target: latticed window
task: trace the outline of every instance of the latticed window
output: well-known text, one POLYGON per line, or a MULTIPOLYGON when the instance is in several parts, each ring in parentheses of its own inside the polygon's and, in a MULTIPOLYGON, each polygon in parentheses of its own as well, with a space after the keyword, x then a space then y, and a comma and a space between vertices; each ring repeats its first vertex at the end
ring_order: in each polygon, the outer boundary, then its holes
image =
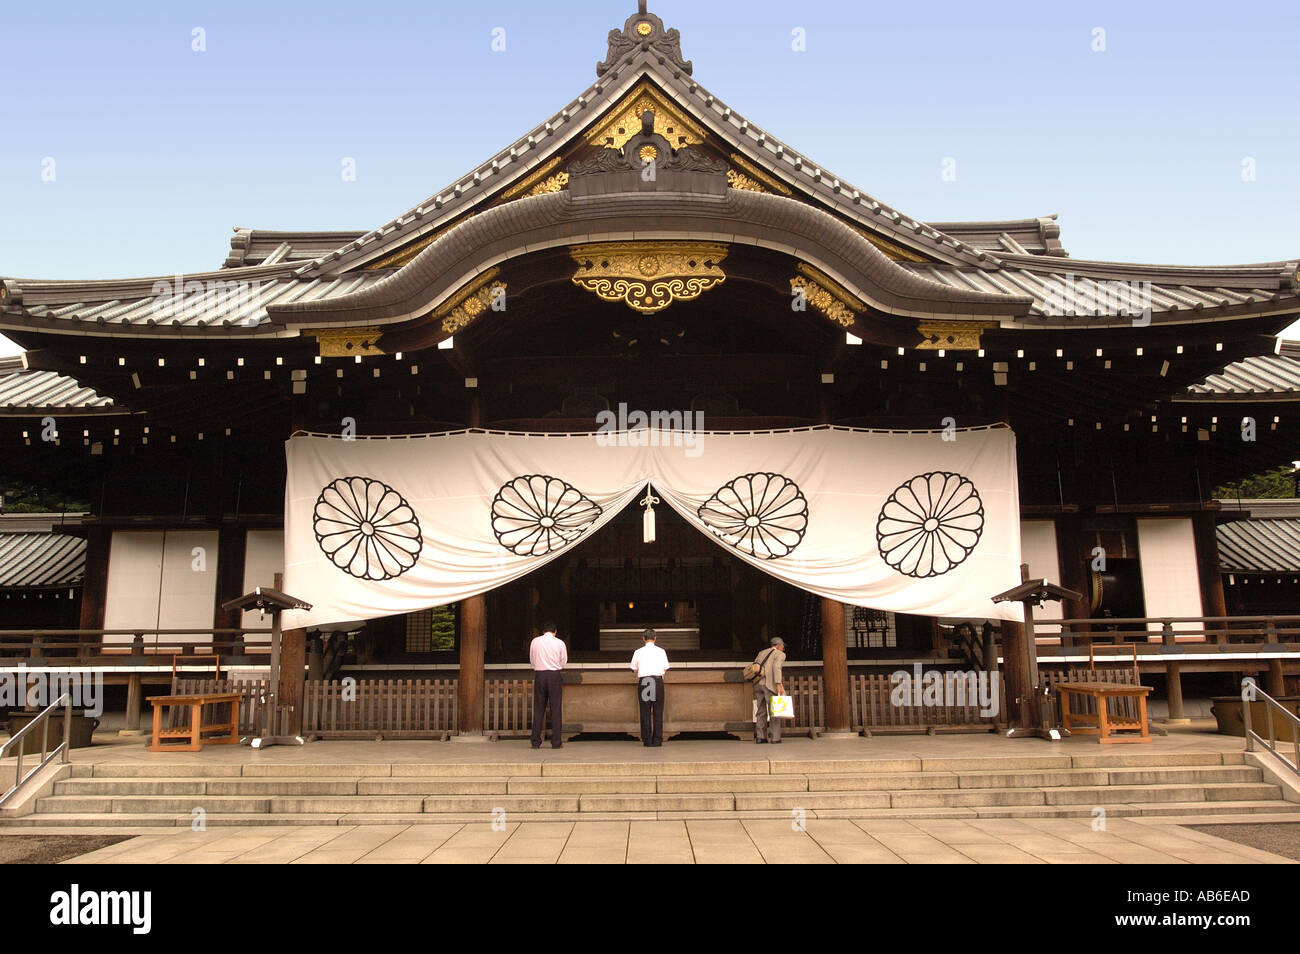
POLYGON ((405 651, 409 653, 426 653, 438 651, 455 649, 456 617, 455 606, 451 605, 414 612, 406 615, 405 651))
POLYGON ((846 611, 849 615, 846 628, 851 635, 852 646, 862 648, 874 648, 897 647, 897 637, 894 614, 889 612, 854 606, 846 606, 846 611))

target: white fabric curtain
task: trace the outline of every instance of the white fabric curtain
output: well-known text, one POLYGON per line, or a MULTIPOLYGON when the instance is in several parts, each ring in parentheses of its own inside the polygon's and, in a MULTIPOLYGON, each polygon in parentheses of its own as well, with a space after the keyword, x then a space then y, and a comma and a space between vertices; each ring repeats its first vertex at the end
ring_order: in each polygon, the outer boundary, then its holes
POLYGON ((314 607, 285 617, 286 626, 318 626, 414 611, 484 593, 536 569, 593 534, 630 502, 643 498, 647 487, 724 550, 795 586, 850 604, 919 615, 1021 619, 1019 605, 992 604, 991 595, 1019 584, 1020 530, 1014 435, 1005 427, 938 432, 881 432, 819 427, 775 432, 717 433, 649 429, 588 434, 523 434, 474 431, 404 438, 293 437, 287 444, 285 588, 314 607))

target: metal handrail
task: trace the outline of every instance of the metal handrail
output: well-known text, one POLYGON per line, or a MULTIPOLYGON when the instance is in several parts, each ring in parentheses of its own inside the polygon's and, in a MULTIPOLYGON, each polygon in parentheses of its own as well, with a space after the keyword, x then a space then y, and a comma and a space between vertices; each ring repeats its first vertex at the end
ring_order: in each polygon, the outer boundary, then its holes
POLYGON ((1295 773, 1300 774, 1300 718, 1287 710, 1275 699, 1258 687, 1255 681, 1248 677, 1242 681, 1242 709, 1247 751, 1254 751, 1254 743, 1259 742, 1295 773), (1273 715, 1275 709, 1290 723, 1294 757, 1290 759, 1278 750, 1273 715), (1251 702, 1261 698, 1266 703, 1265 710, 1268 728, 1268 740, 1253 730, 1251 719, 1251 702))
POLYGON ((72 693, 65 692, 26 726, 21 729, 0 747, 0 760, 7 756, 11 748, 17 745, 17 758, 15 772, 15 783, 0 798, 0 808, 28 781, 58 755, 65 765, 68 761, 72 716, 72 693), (42 727, 42 750, 40 763, 24 776, 23 772, 24 750, 26 737, 33 732, 38 724, 42 727), (48 745, 49 715, 61 706, 65 706, 63 733, 63 741, 50 753, 48 745))

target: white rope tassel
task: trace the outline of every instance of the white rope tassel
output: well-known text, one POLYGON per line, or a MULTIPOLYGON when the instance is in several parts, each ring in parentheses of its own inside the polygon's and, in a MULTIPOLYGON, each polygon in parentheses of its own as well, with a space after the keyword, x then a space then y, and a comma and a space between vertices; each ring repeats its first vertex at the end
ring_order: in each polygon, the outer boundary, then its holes
POLYGON ((660 498, 647 491, 647 495, 638 502, 645 508, 643 515, 643 543, 653 543, 656 539, 656 528, 654 504, 660 503, 660 498))

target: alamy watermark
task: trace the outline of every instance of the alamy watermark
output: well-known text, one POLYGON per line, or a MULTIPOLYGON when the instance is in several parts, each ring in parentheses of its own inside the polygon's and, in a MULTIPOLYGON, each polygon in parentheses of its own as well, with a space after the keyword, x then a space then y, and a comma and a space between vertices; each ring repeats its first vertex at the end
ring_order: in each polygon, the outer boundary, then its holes
POLYGON ((1076 279, 1073 273, 1065 273, 1061 280, 1050 283, 1043 307, 1046 314, 1054 316, 1118 317, 1130 317, 1134 326, 1144 327, 1151 322, 1152 297, 1150 281, 1130 281, 1108 280, 1083 282, 1076 279))
POLYGON ((263 300, 263 286, 268 283, 219 279, 187 279, 181 274, 177 274, 171 279, 161 279, 152 283, 151 292, 154 298, 150 306, 153 317, 158 320, 185 320, 213 313, 238 316, 241 324, 254 326, 260 323, 263 300))
POLYGON ((704 429, 704 415, 702 411, 656 410, 648 412, 641 410, 629 410, 627 402, 620 402, 617 412, 610 410, 599 411, 596 416, 597 429, 595 439, 599 446, 684 447, 688 458, 699 457, 703 451, 704 429))
POLYGON ((59 671, 21 670, 0 672, 0 708, 14 708, 32 710, 44 709, 55 702, 65 693, 70 694, 73 707, 84 711, 87 716, 96 717, 103 713, 103 672, 98 670, 59 671))
POLYGON ((949 671, 931 670, 925 673, 921 664, 913 664, 912 671, 898 670, 890 675, 891 686, 890 703, 897 707, 978 707, 981 717, 991 717, 1000 713, 1000 686, 996 675, 983 671, 949 671))

